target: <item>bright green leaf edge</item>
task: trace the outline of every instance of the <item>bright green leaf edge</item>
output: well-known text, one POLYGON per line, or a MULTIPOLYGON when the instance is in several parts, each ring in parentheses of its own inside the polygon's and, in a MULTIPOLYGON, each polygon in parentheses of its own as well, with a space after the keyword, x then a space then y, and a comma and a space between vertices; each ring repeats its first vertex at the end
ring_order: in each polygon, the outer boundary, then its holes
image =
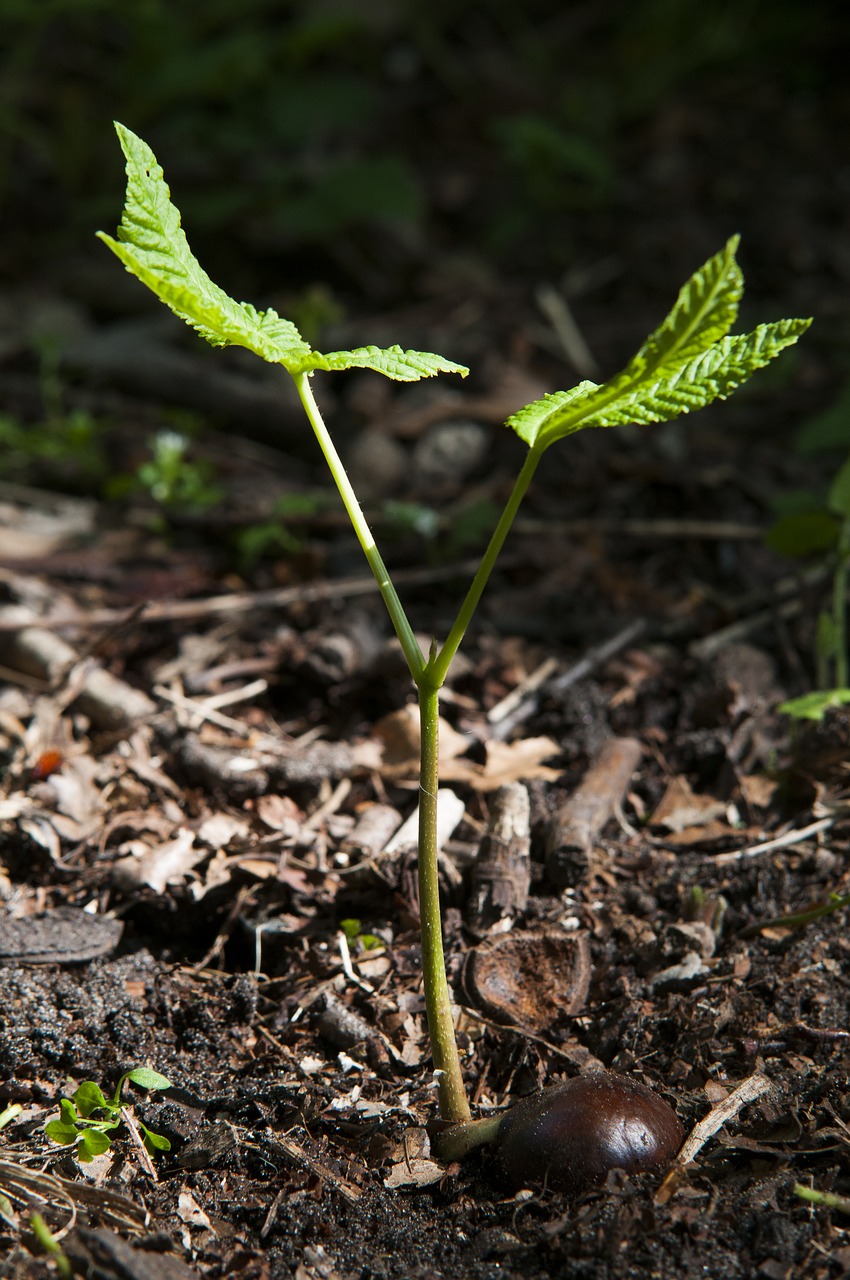
POLYGON ((542 450, 558 440, 583 428, 666 421, 700 408, 719 398, 726 398, 757 369, 767 364, 809 328, 810 319, 795 319, 760 325, 749 334, 728 336, 743 290, 743 278, 735 257, 739 238, 735 235, 684 284, 670 313, 621 372, 602 385, 587 381, 570 390, 551 394, 531 403, 509 418, 507 425, 532 448, 542 450))
POLYGON ((778 706, 777 710, 796 719, 806 719, 816 721, 823 721, 826 711, 831 708, 850 703, 850 689, 842 688, 831 689, 833 690, 815 691, 784 702, 778 706))
POLYGON ((116 239, 104 232, 96 233, 128 269, 177 315, 214 346, 244 346, 268 362, 281 364, 293 376, 318 369, 338 370, 356 367, 373 370, 395 380, 413 381, 445 372, 467 376, 467 368, 433 354, 402 350, 398 345, 385 350, 372 346, 326 354, 313 351, 294 324, 270 309, 261 312, 248 303, 238 303, 209 278, 193 254, 181 225, 181 214, 172 202, 163 171, 149 145, 125 126, 115 121, 116 130, 126 161, 127 185, 125 206, 116 239))

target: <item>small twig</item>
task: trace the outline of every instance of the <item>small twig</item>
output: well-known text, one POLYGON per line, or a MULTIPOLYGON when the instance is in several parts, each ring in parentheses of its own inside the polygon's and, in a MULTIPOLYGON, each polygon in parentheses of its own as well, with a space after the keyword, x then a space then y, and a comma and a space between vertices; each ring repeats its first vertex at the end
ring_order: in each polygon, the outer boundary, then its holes
POLYGON ((236 689, 209 696, 203 700, 202 705, 213 710, 250 700, 266 692, 268 688, 268 682, 262 678, 258 678, 248 684, 236 689))
POLYGON ((296 1142, 286 1135, 277 1134, 274 1138, 265 1138, 261 1146, 273 1153, 278 1150, 297 1166, 305 1169, 324 1181, 330 1184, 350 1203, 354 1204, 359 1200, 361 1193, 360 1189, 341 1176, 337 1174, 321 1161, 311 1156, 296 1142))
POLYGON ((301 825, 301 833, 315 831, 328 817, 337 812, 351 790, 352 782, 350 778, 343 778, 338 784, 326 801, 318 806, 301 825))
MULTIPOLYGON (((375 590, 375 577, 363 575, 329 582, 314 583, 293 587, 267 589, 254 592, 238 592, 192 600, 153 601, 146 604, 140 614, 134 609, 107 609, 63 615, 38 616, 31 614, 25 622, 20 618, 0 617, 0 633, 20 631, 23 626, 36 626, 44 630, 56 631, 66 629, 84 630, 122 624, 131 618, 137 625, 186 620, 195 620, 217 614, 232 615, 258 609, 277 609, 296 604, 344 599, 371 593, 375 590)), ((396 571, 394 581, 411 585, 435 583, 466 574, 478 567, 478 562, 466 560, 450 565, 396 571)))
POLYGON ((519 683, 514 689, 491 708, 487 714, 487 720, 492 724, 496 724, 510 714, 527 697, 541 687, 557 668, 558 663, 555 658, 549 657, 519 683))
POLYGON ((550 284, 544 283, 539 285, 535 291, 536 302, 551 326, 569 361, 577 372, 583 377, 594 376, 598 369, 598 365, 575 319, 564 294, 550 284))
MULTIPOLYGON (((553 680, 536 681, 537 671, 521 686, 522 696, 515 706, 506 712, 500 710, 499 717, 495 722, 494 736, 502 740, 506 739, 513 730, 535 713, 543 697, 553 695, 558 696, 591 673, 640 637, 648 629, 645 619, 637 619, 612 637, 591 648, 580 661, 553 680)), ((495 707, 488 715, 489 721, 494 722, 495 707)), ((513 694, 504 699, 503 704, 512 698, 513 694)))
POLYGON ((773 1089, 772 1081, 757 1072, 740 1084, 725 1098, 713 1106, 706 1116, 696 1124, 680 1150, 676 1163, 681 1166, 692 1162, 707 1142, 739 1113, 742 1108, 773 1089))
POLYGON ((716 866, 731 865, 740 860, 757 857, 778 849, 792 847, 828 829, 836 822, 838 814, 817 821, 804 828, 795 828, 776 838, 754 845, 710 857, 712 864, 716 866))
POLYGON ((549 684, 549 691, 559 695, 584 678, 643 635, 647 628, 646 619, 639 618, 629 624, 614 636, 590 649, 582 659, 549 684))
POLYGON ((127 1107, 121 1106, 120 1111, 121 1117, 137 1150, 138 1157, 143 1169, 154 1182, 158 1182, 158 1176, 149 1154, 146 1148, 137 1123, 131 1111, 127 1107))
MULTIPOLYGON (((153 691, 156 696, 189 713, 199 720, 205 720, 229 731, 238 733, 244 737, 246 730, 245 723, 225 715, 216 710, 211 704, 211 700, 196 700, 168 689, 161 685, 155 685, 153 691)), ((256 683, 266 684, 261 681, 256 683)))
POLYGON ((635 738, 612 736, 603 745, 597 757, 574 792, 558 808, 547 824, 545 842, 547 871, 554 883, 562 886, 569 883, 572 872, 571 864, 576 858, 587 859, 601 831, 622 801, 641 756, 641 744, 635 738))
POLYGON ((375 988, 367 981, 354 972, 347 937, 343 930, 339 930, 337 934, 338 945, 344 973, 349 981, 368 994, 374 994, 375 988))

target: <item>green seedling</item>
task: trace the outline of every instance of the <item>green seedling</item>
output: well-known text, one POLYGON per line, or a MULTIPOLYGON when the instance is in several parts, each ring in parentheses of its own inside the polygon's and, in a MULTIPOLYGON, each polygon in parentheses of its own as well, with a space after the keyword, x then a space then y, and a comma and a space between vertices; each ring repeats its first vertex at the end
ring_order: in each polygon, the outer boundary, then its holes
POLYGON ((353 918, 348 918, 340 921, 340 927, 349 944, 365 951, 377 950, 384 947, 384 941, 376 935, 363 931, 361 920, 353 918))
MULTIPOLYGON (((60 1099, 60 1119, 46 1122, 44 1129, 48 1137, 57 1144, 65 1146, 76 1145, 76 1157, 83 1163, 88 1163, 96 1156, 107 1152, 112 1144, 109 1134, 123 1123, 121 1097, 124 1084, 128 1081, 148 1090, 165 1090, 171 1087, 171 1082, 154 1070, 140 1067, 125 1073, 120 1079, 112 1099, 107 1099, 96 1082, 88 1081, 81 1084, 69 1098, 60 1099)), ((170 1150, 170 1142, 164 1137, 153 1132, 137 1120, 145 1147, 150 1155, 170 1150)))
POLYGON ((42 1251, 51 1258, 59 1274, 69 1280, 73 1273, 71 1263, 40 1213, 32 1213, 29 1220, 33 1235, 42 1251))
POLYGON ((21 1104, 14 1103, 9 1105, 0 1112, 0 1131, 6 1127, 21 1113, 23 1109, 21 1104))
POLYGON ((147 144, 122 125, 116 126, 126 160, 128 182, 125 207, 117 238, 98 233, 124 266, 212 345, 240 345, 278 366, 292 379, 387 608, 418 693, 420 717, 419 874, 423 984, 441 1119, 456 1131, 473 1126, 455 1037, 450 993, 445 969, 439 898, 437 848, 438 720, 440 691, 533 476, 549 448, 582 429, 662 422, 726 397, 798 338, 811 322, 795 318, 760 325, 750 333, 730 336, 744 286, 735 255, 739 238, 734 237, 687 282, 668 316, 620 373, 601 385, 588 381, 529 403, 506 423, 527 447, 524 461, 462 604, 442 644, 434 638, 426 654, 420 647, 313 394, 312 374, 365 368, 406 383, 443 372, 466 376, 467 369, 437 354, 371 346, 327 353, 314 350, 291 321, 232 299, 210 279, 191 252, 159 164, 147 144))

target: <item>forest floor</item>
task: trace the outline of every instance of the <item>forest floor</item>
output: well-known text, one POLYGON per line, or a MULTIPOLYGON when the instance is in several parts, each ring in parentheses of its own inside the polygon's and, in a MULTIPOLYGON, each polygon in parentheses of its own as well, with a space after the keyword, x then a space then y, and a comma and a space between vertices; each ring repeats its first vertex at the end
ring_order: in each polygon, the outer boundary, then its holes
MULTIPOLYGON (((65 454, 65 490, 47 458, 23 486, 0 485, 0 915, 0 1108, 11 1107, 0 1135, 0 1276, 54 1275, 29 1230, 39 1212, 78 1274, 125 1280, 233 1277, 237 1280, 503 1280, 549 1277, 835 1277, 850 1274, 850 932, 849 712, 796 724, 777 707, 813 687, 816 617, 830 599, 830 565, 789 560, 764 546, 777 494, 826 487, 835 462, 796 451, 797 428, 833 395, 840 373, 829 339, 804 338, 784 374, 764 375, 728 404, 657 430, 590 433, 563 443, 531 493, 445 691, 443 739, 445 940, 468 1090, 480 1115, 550 1082, 602 1065, 650 1084, 673 1104, 688 1133, 711 1112, 716 1126, 684 1167, 610 1181, 573 1202, 543 1187, 515 1196, 480 1155, 445 1168, 428 1151, 435 1104, 422 996, 412 818, 418 790, 411 686, 375 591, 293 406, 251 363, 206 349, 167 317, 100 319, 69 294, 58 298, 77 336, 49 413, 95 415, 111 469, 129 475, 162 417, 157 397, 215 420, 192 447, 221 490, 218 501, 155 510, 138 491, 91 500, 65 454), (87 1080, 111 1094, 123 1073, 145 1065, 171 1081, 166 1092, 125 1086, 124 1123, 89 1164, 44 1135, 61 1099, 87 1080), (493 929, 480 851, 506 796, 530 803, 530 889, 512 884, 508 915, 493 929), (593 796, 597 820, 577 836, 577 787, 593 796), (843 1209, 800 1199, 798 1185, 843 1197, 843 1209), (171 1144, 151 1159, 142 1148, 140 1123, 171 1144), (286 545, 275 549, 276 505, 284 500, 286 545)), ((474 365, 469 382, 398 389, 373 376, 316 381, 424 644, 450 626, 488 522, 508 494, 522 446, 498 425, 522 403, 591 374, 592 356, 529 284, 477 281, 449 262, 416 306, 374 306, 335 324, 333 347, 368 340, 439 351, 474 365)), ((798 173, 775 202, 766 184, 763 263, 780 242, 799 271, 756 291, 790 315, 846 316, 847 245, 798 173)), ((694 235, 659 213, 640 254, 624 240, 615 261, 599 249, 581 309, 582 332, 607 370, 630 355, 673 299, 645 298, 621 266, 666 245, 682 279, 699 265, 694 235)), ((6 347, 1 371, 6 404, 24 420, 54 390, 24 352, 6 347)), ((799 136, 813 176, 818 170, 817 137, 799 136)))

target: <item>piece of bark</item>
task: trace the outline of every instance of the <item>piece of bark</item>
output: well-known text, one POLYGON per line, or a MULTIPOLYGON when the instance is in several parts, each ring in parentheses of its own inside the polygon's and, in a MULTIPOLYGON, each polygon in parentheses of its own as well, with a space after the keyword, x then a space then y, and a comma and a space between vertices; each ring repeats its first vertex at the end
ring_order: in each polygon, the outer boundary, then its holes
MULTIPOLYGON (((134 1246, 112 1231, 77 1228, 63 1242, 62 1247, 78 1274, 104 1280, 200 1280, 200 1273, 172 1254, 134 1246)), ((157 1239, 156 1244, 166 1243, 157 1239)))
POLYGON ((270 784, 270 772, 278 763, 270 753, 204 742, 195 733, 187 733, 178 746, 179 758, 190 779, 212 790, 222 790, 232 801, 261 795, 268 791, 270 784))
POLYGON ((509 924, 514 917, 526 908, 530 883, 530 803, 527 789, 521 782, 513 782, 500 787, 494 794, 487 832, 482 841, 471 874, 471 889, 466 911, 467 923, 472 932, 480 936, 509 924))
POLYGON ((550 879, 558 888, 577 883, 585 872, 588 858, 599 835, 622 801, 641 755, 641 745, 636 739, 625 737, 611 737, 603 745, 595 761, 576 790, 558 809, 548 824, 546 834, 546 867, 550 879))
POLYGON ((87 962, 108 954, 115 949, 122 935, 123 925, 119 920, 103 915, 94 915, 70 906, 64 906, 37 916, 13 918, 0 911, 0 965, 37 964, 66 964, 87 962))
POLYGON ((354 826, 341 842, 340 848, 342 852, 368 858, 377 856, 400 827, 402 820, 401 813, 391 805, 375 803, 367 806, 358 816, 354 826))

